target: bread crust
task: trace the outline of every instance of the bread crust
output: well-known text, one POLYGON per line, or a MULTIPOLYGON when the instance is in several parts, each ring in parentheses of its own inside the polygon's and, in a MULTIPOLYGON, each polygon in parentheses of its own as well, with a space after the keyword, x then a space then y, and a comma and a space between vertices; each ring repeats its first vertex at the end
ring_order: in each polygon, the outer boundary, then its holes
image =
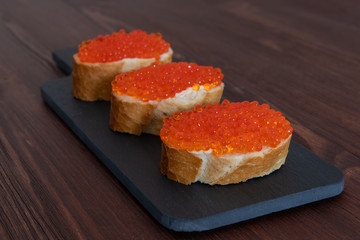
POLYGON ((136 135, 140 135, 142 131, 142 126, 150 123, 153 117, 153 113, 156 105, 148 102, 144 102, 128 97, 125 98, 115 92, 112 92, 111 103, 110 116, 109 125, 112 130, 120 132, 124 132, 136 135))
MULTIPOLYGON (((81 62, 77 53, 73 57, 73 62, 74 62, 72 74, 73 79, 72 84, 72 88, 73 96, 84 101, 92 101, 101 100, 110 101, 111 95, 111 81, 120 73, 145 67, 155 62, 155 58, 143 59, 139 58, 135 59, 126 59, 114 62, 104 63, 91 63, 81 62)), ((171 47, 168 52, 162 55, 161 55, 159 63, 162 64, 171 62, 173 53, 171 47)))
POLYGON ((217 157, 212 155, 210 151, 204 154, 200 154, 183 150, 173 148, 165 143, 162 144, 162 153, 161 157, 160 170, 162 174, 166 175, 169 179, 188 185, 197 181, 208 184, 213 185, 217 184, 222 185, 232 184, 246 181, 252 178, 267 175, 281 167, 285 162, 291 138, 291 134, 287 139, 283 141, 275 148, 269 149, 265 149, 259 152, 253 153, 242 154, 240 162, 240 158, 233 154, 229 154, 217 157))
POLYGON ((165 144, 162 144, 162 153, 161 157, 160 170, 162 174, 166 175, 169 179, 188 185, 195 181, 197 175, 200 170, 202 164, 202 160, 196 157, 192 154, 186 151, 173 148, 169 147, 165 144))
POLYGON ((163 124, 163 118, 171 116, 177 111, 184 111, 193 109, 196 105, 200 105, 204 106, 208 104, 213 104, 220 101, 224 87, 224 83, 208 91, 204 90, 201 94, 196 95, 197 92, 191 88, 182 94, 177 95, 173 98, 164 99, 159 102, 155 101, 144 102, 138 99, 112 92, 109 127, 114 131, 123 132, 139 135, 143 132, 155 135, 159 135, 163 124), (185 97, 187 101, 183 101, 185 97))

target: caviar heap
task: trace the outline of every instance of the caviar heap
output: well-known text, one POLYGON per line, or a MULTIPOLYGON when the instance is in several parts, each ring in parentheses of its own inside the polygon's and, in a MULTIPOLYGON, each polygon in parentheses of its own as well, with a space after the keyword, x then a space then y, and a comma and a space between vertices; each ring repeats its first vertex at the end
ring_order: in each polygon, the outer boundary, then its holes
POLYGON ((197 91, 199 90, 201 85, 203 85, 204 89, 208 91, 212 89, 212 88, 221 84, 223 78, 223 74, 219 68, 215 68, 208 66, 200 66, 194 63, 180 62, 163 64, 150 66, 117 75, 112 83, 112 90, 120 95, 124 94, 140 100, 146 102, 150 100, 154 100, 159 101, 163 99, 175 97, 174 96, 178 93, 183 91, 190 87, 197 91))
POLYGON ((161 55, 169 51, 170 44, 163 40, 161 34, 157 33, 158 34, 153 33, 149 34, 140 30, 135 30, 127 34, 124 30, 120 30, 119 32, 104 36, 100 35, 95 39, 84 41, 79 45, 78 56, 81 62, 94 63, 101 63, 118 61, 127 58, 155 58, 157 62, 161 55))
POLYGON ((161 130, 160 136, 163 142, 175 148, 190 151, 212 150, 213 155, 218 156, 230 153, 245 153, 257 151, 261 151, 264 146, 273 148, 279 145, 281 141, 286 139, 291 135, 293 130, 289 123, 281 113, 272 109, 266 104, 259 105, 257 101, 251 102, 237 102, 231 103, 225 99, 221 104, 207 105, 206 107, 196 106, 194 110, 183 112, 176 112, 172 117, 164 118, 164 124, 161 130))

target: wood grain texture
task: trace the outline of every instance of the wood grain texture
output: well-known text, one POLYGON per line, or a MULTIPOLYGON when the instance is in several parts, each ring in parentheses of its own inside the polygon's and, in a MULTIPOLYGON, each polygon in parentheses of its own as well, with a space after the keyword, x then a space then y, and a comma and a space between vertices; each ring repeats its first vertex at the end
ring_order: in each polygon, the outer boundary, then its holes
POLYGON ((89 1, 79 0, 72 1, 56 0, 12 1, 0 0, 0 108, 0 222, 0 239, 232 239, 354 239, 360 235, 360 113, 359 109, 360 101, 360 4, 357 0, 325 1, 297 0, 293 1, 277 0, 174 1, 158 0, 89 1), (341 169, 345 176, 345 191, 338 197, 206 232, 189 234, 172 232, 159 225, 42 101, 39 88, 46 81, 64 76, 51 59, 51 51, 75 46, 83 40, 122 29, 131 30, 139 28, 153 32, 161 32, 166 40, 171 42, 175 58, 223 68, 225 87, 224 96, 233 100, 256 100, 267 103, 279 110, 291 121, 294 128, 293 139, 341 169))

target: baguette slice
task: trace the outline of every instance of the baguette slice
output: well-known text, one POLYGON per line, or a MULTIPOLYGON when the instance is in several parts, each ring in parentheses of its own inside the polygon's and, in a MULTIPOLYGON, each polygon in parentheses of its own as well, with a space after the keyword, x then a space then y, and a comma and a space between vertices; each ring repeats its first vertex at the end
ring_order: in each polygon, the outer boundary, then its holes
POLYGON ((218 184, 223 185, 234 183, 244 182, 252 178, 265 176, 280 168, 285 162, 290 142, 291 136, 285 139, 276 148, 266 148, 258 152, 241 154, 228 154, 220 156, 214 156, 211 151, 188 151, 174 148, 165 143, 162 144, 162 151, 160 169, 161 173, 165 175, 170 179, 188 185, 197 181, 212 185, 218 184))
MULTIPOLYGON (((193 135, 187 140, 181 140, 180 138, 171 136, 176 134, 180 135, 184 132, 178 123, 174 123, 174 121, 179 121, 189 115, 184 114, 177 120, 171 118, 165 119, 165 124, 161 132, 160 136, 163 141, 160 168, 161 173, 165 175, 170 179, 186 185, 199 181, 199 182, 211 185, 224 185, 244 182, 251 178, 260 177, 267 175, 278 169, 285 163, 292 134, 292 129, 286 120, 281 116, 264 121, 260 121, 255 116, 259 114, 250 114, 245 117, 249 119, 250 115, 254 116, 253 120, 256 124, 248 124, 247 127, 255 134, 252 136, 259 136, 259 132, 265 132, 270 131, 267 136, 255 137, 254 144, 245 141, 246 146, 227 140, 218 136, 209 141, 214 146, 219 142, 225 141, 228 146, 218 146, 214 149, 203 146, 204 149, 199 150, 199 142, 207 140, 204 138, 213 138, 205 133, 201 133, 204 137, 193 135), (282 136, 281 141, 274 142, 258 147, 259 142, 271 139, 272 129, 276 132, 280 133, 277 137, 282 136), (260 127, 255 129, 258 124, 264 124, 270 126, 260 127), (193 148, 188 145, 192 143, 197 146, 193 148), (279 128, 273 125, 282 125, 279 128), (218 138, 218 142, 212 140, 218 138), (168 130, 171 125, 172 130, 168 130)), ((225 129, 222 134, 231 138, 243 139, 246 134, 230 134, 236 132, 232 125, 228 130, 220 124, 221 128, 207 129, 209 131, 225 129)), ((194 125, 200 123, 206 127, 211 128, 210 125, 216 126, 219 122, 211 119, 208 124, 193 115, 194 121, 194 125)), ((225 118, 230 117, 232 122, 235 115, 241 116, 240 110, 237 112, 220 112, 221 115, 226 115, 225 118)), ((241 132, 246 132, 246 127, 240 131, 241 132)), ((244 118, 237 123, 245 122, 244 118)), ((198 131, 196 128, 189 131, 198 131)), ((216 137, 216 132, 211 134, 216 137)), ((204 109, 200 111, 208 111, 204 109)))
POLYGON ((137 96, 131 96, 126 93, 119 92, 116 88, 116 82, 123 81, 131 82, 132 81, 136 84, 138 88, 144 87, 143 92, 151 88, 157 91, 161 88, 165 91, 169 91, 168 95, 172 94, 170 90, 175 86, 173 80, 177 74, 175 68, 180 65, 183 66, 201 67, 195 64, 183 63, 172 63, 144 68, 136 71, 117 76, 113 83, 113 90, 111 100, 111 104, 109 125, 112 130, 122 132, 139 135, 143 132, 155 135, 159 135, 161 129, 163 124, 163 118, 169 116, 178 111, 184 111, 192 109, 197 105, 205 105, 219 102, 223 93, 224 85, 221 81, 223 77, 220 69, 213 69, 212 67, 204 67, 206 71, 209 68, 213 71, 214 77, 218 81, 217 85, 206 83, 202 85, 198 85, 199 78, 193 82, 186 74, 176 80, 177 83, 182 82, 190 85, 184 90, 177 92, 171 97, 160 98, 156 95, 151 96, 157 100, 151 100, 147 99, 144 101, 137 96), (139 75, 150 76, 152 71, 157 71, 158 75, 153 75, 150 79, 154 79, 153 83, 142 82, 136 82, 136 80, 129 80, 134 76, 139 75), (214 72, 218 73, 219 79, 214 72), (171 80, 169 84, 168 78, 171 80))
MULTIPOLYGON (((104 59, 98 59, 94 58, 88 59, 85 58, 86 61, 82 61, 78 53, 73 55, 73 62, 74 62, 72 74, 73 78, 72 89, 74 97, 86 101, 92 101, 101 100, 110 101, 111 95, 111 82, 114 78, 118 74, 148 66, 156 62, 159 64, 168 63, 172 61, 173 52, 169 44, 169 48, 164 52, 158 57, 155 51, 150 58, 151 53, 143 57, 135 57, 121 58, 115 61, 110 57, 117 53, 117 52, 122 50, 114 49, 107 50, 108 56, 105 56, 104 59)), ((104 37, 100 36, 98 38, 82 43, 79 48, 89 48, 88 46, 91 42, 96 40, 98 45, 102 48, 107 46, 101 46, 107 43, 105 40, 99 41, 99 38, 103 39, 107 38, 112 45, 110 34, 104 37)), ((146 38, 161 38, 161 35, 149 35, 136 29, 134 32, 128 34, 129 36, 138 34, 146 38)), ((127 47, 128 51, 136 51, 130 47, 127 47)), ((120 31, 119 34, 125 36, 125 33, 120 31)), ((149 48, 145 43, 142 47, 149 48)), ((166 42, 160 39, 161 43, 166 42)), ((96 51, 97 45, 93 51, 96 51)), ((137 42, 142 41, 138 39, 137 42)), ((87 50, 91 51, 92 49, 87 50)))
POLYGON ((219 102, 223 93, 224 83, 221 83, 219 86, 215 87, 208 91, 206 91, 202 85, 198 91, 196 91, 191 87, 177 94, 172 98, 165 99, 160 101, 153 101, 145 102, 125 95, 121 95, 116 92, 112 92, 110 116, 109 126, 115 131, 128 133, 136 135, 141 135, 142 132, 155 135, 159 135, 163 124, 163 118, 168 117, 179 111, 184 111, 192 109, 197 105, 205 106, 205 105, 219 102))

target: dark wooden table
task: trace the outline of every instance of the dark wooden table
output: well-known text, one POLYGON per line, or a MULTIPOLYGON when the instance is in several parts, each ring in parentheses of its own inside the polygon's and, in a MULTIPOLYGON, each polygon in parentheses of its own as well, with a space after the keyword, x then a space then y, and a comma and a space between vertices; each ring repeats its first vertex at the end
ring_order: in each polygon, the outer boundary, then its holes
POLYGON ((90 1, 38 0, 34 1, 2 0, 0 4, 0 125, 0 239, 180 239, 184 238, 201 239, 357 239, 360 235, 360 31, 360 2, 356 0, 328 1, 297 0, 293 1, 280 0, 172 1, 162 0, 90 1), (281 111, 291 122, 294 128, 294 140, 343 171, 345 179, 345 188, 342 194, 336 197, 209 231, 197 233, 179 233, 168 230, 155 221, 130 193, 98 160, 43 101, 40 94, 40 86, 49 80, 59 78, 65 75, 55 64, 51 56, 52 51, 76 46, 83 40, 120 30, 142 29, 151 32, 161 32, 166 40, 172 44, 176 59, 221 67, 224 73, 226 86, 224 97, 234 101, 253 100, 264 102, 281 111))

